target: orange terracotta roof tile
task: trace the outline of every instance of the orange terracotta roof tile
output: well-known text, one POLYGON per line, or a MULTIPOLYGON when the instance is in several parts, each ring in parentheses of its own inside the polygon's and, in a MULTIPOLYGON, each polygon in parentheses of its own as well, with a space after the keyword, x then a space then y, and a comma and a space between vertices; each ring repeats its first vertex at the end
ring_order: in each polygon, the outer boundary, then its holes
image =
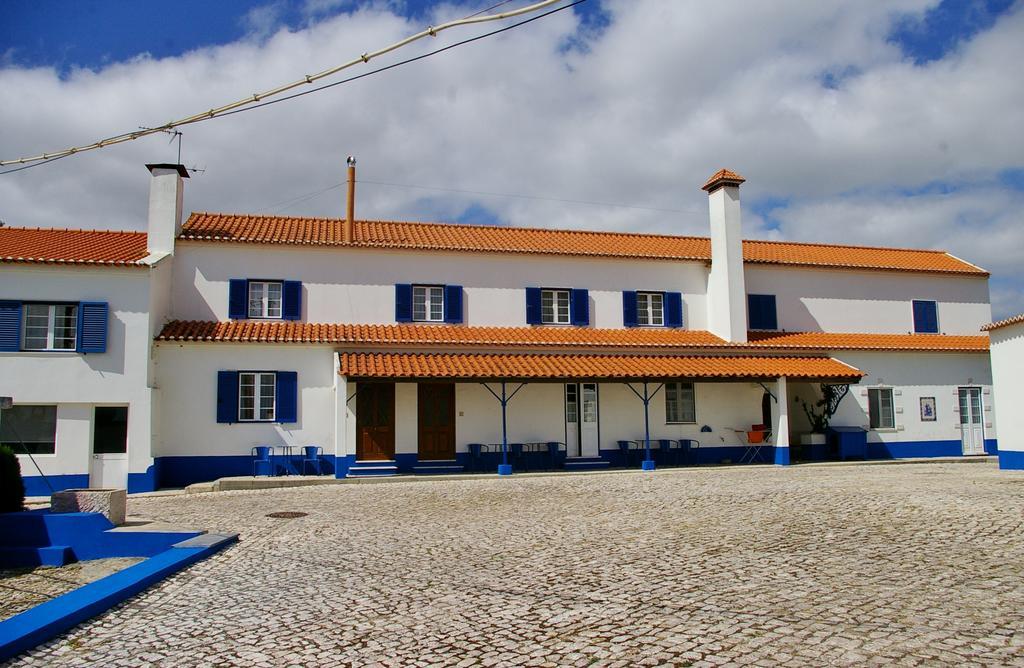
POLYGON ((141 265, 141 260, 147 256, 147 234, 142 232, 0 227, 0 262, 54 263, 65 264, 122 265, 141 265))
POLYGON ((986 336, 959 336, 912 334, 826 333, 820 332, 790 333, 751 332, 749 344, 729 343, 705 330, 650 328, 602 329, 572 327, 487 327, 405 324, 379 325, 334 323, 325 324, 284 321, 174 321, 167 324, 157 337, 158 341, 351 344, 356 345, 380 345, 506 347, 666 349, 750 348, 784 350, 904 350, 960 352, 987 352, 989 344, 986 336))
POLYGON ((1012 325, 1020 323, 1024 323, 1024 314, 1020 314, 1015 316, 1001 320, 985 325, 980 329, 983 331, 990 331, 995 330, 1012 325))
POLYGON ((858 381, 864 375, 858 369, 833 359, 822 357, 745 357, 580 355, 379 353, 339 353, 339 374, 353 378, 437 378, 460 379, 563 379, 567 378, 612 379, 704 378, 713 379, 771 379, 783 376, 800 379, 858 381))
POLYGON ((843 350, 919 351, 964 352, 986 352, 990 349, 987 337, 972 335, 904 334, 809 332, 749 332, 748 337, 751 346, 761 346, 777 350, 798 349, 843 350))
MULTIPOLYGON (((544 229, 394 221, 354 221, 353 242, 346 244, 342 239, 342 219, 193 213, 185 224, 179 239, 187 241, 304 245, 524 254, 542 254, 709 262, 711 258, 710 239, 702 237, 544 229)), ((984 270, 942 251, 862 247, 767 241, 743 241, 744 260, 749 263, 901 271, 948 273, 988 276, 984 270)))
POLYGON ((709 178, 701 188, 701 189, 709 192, 721 185, 739 185, 745 182, 745 179, 737 173, 723 168, 718 171, 709 178))

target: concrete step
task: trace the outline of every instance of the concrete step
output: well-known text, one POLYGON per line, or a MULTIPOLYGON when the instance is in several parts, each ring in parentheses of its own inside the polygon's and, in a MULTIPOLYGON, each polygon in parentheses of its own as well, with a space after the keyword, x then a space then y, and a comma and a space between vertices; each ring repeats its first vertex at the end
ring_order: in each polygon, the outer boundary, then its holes
POLYGON ((565 460, 564 465, 565 470, 573 471, 588 470, 594 470, 605 469, 609 467, 609 463, 605 460, 599 457, 573 457, 565 460))
POLYGON ((77 561, 71 548, 63 545, 53 545, 55 546, 27 547, 21 546, 0 548, 0 568, 23 568, 41 566, 62 566, 77 561))
POLYGON ((383 461, 358 461, 351 466, 346 476, 348 478, 373 477, 384 477, 397 475, 398 471, 396 463, 393 461, 381 460, 383 461))
POLYGON ((443 474, 456 474, 464 472, 464 467, 456 462, 456 460, 426 460, 418 463, 414 468, 414 473, 420 475, 443 474))

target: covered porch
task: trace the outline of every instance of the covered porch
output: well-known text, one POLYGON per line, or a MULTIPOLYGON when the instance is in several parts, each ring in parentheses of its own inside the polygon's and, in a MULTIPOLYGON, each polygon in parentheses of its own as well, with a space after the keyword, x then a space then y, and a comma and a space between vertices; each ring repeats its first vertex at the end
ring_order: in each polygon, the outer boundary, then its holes
POLYGON ((717 463, 789 463, 791 382, 856 383, 862 372, 832 358, 820 356, 549 354, 378 352, 346 352, 338 354, 338 393, 345 403, 339 409, 338 475, 483 472, 506 474, 528 470, 579 470, 614 467, 654 468, 717 463))

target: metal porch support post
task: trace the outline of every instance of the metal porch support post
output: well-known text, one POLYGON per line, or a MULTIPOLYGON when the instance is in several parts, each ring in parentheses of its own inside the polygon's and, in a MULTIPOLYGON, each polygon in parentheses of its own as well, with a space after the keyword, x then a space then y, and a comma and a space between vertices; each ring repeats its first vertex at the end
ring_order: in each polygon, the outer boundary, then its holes
POLYGON ((776 403, 777 407, 777 416, 776 423, 772 426, 775 437, 774 464, 787 467, 790 463, 790 447, 788 409, 787 377, 781 376, 777 381, 776 403))
POLYGON ((649 393, 648 386, 648 382, 644 380, 644 393, 643 398, 645 425, 645 458, 642 464, 642 470, 647 471, 655 471, 655 462, 651 456, 650 441, 649 414, 649 403, 652 397, 649 393))
POLYGON ((501 381, 501 396, 500 400, 502 417, 502 462, 498 468, 498 476, 507 476, 512 474, 512 467, 508 462, 507 420, 507 408, 508 398, 506 392, 506 381, 501 381))

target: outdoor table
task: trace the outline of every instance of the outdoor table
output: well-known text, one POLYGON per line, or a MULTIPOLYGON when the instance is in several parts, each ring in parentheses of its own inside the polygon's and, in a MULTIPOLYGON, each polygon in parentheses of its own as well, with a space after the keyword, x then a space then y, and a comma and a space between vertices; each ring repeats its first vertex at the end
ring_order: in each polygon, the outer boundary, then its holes
POLYGON ((295 446, 291 445, 278 445, 277 447, 280 451, 279 457, 283 459, 282 471, 281 475, 292 475, 294 472, 292 468, 292 461, 295 446))

